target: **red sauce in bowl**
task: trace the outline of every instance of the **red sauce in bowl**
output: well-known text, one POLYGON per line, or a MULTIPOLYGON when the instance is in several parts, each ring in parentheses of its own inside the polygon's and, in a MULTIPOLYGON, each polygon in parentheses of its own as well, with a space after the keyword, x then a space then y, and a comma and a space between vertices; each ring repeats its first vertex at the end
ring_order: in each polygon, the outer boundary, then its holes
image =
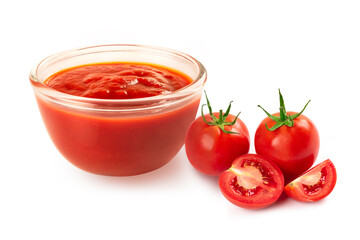
POLYGON ((153 65, 133 63, 104 63, 102 64, 95 64, 79 66, 64 70, 57 73, 52 76, 45 81, 46 85, 61 92, 84 97, 104 99, 124 99, 141 98, 159 95, 169 93, 177 90, 193 82, 188 76, 170 69, 153 65))
MULTIPOLYGON (((85 110, 76 108, 68 104, 62 105, 36 94, 39 107, 44 123, 53 142, 61 154, 74 165, 86 171, 97 174, 116 176, 124 176, 140 174, 154 170, 169 162, 179 151, 184 143, 185 133, 190 124, 195 119, 201 95, 201 88, 190 97, 173 104, 166 105, 167 109, 143 114, 134 113, 130 116, 121 113, 109 111, 85 110)), ((45 85, 62 92, 87 98, 110 99, 123 99, 140 98, 144 99, 148 97, 170 93, 178 90, 191 83, 192 79, 184 74, 171 69, 150 64, 130 63, 100 63, 98 64, 84 65, 63 70, 51 76, 44 81, 45 85)), ((107 102, 111 107, 113 102, 107 102)))

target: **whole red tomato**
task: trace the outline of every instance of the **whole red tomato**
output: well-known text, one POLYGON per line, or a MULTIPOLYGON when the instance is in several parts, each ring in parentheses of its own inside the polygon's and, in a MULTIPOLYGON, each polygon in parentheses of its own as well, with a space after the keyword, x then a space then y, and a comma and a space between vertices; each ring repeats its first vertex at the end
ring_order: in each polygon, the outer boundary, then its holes
POLYGON ((209 114, 204 115, 203 110, 204 104, 201 109, 202 116, 193 121, 186 134, 185 141, 185 148, 187 156, 191 164, 199 171, 208 175, 217 176, 230 167, 234 159, 240 155, 248 153, 250 145, 250 139, 248 130, 245 124, 238 117, 230 114, 231 102, 226 112, 223 114, 222 110, 216 113, 213 113, 208 99, 205 92, 209 114))
POLYGON ((281 169, 284 175, 285 181, 287 183, 291 181, 310 168, 315 161, 319 150, 319 134, 313 122, 305 116, 302 113, 310 101, 306 105, 300 113, 290 112, 286 112, 283 98, 279 89, 280 101, 280 112, 275 114, 271 115, 263 109, 268 116, 261 122, 256 131, 255 136, 255 149, 257 153, 275 162, 281 169))

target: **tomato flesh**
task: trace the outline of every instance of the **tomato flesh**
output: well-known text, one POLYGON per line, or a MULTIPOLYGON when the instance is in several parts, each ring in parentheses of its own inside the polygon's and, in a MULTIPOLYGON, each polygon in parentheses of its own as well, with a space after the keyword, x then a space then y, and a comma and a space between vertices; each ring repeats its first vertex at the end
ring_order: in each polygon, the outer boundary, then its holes
POLYGON ((325 168, 323 168, 320 173, 320 177, 318 181, 314 184, 307 185, 307 184, 302 183, 302 187, 303 187, 305 193, 309 195, 313 195, 318 193, 322 189, 325 184, 327 172, 325 168))
POLYGON ((254 195, 255 194, 259 192, 259 187, 251 188, 253 189, 248 189, 242 186, 240 186, 237 180, 237 177, 234 177, 232 181, 230 183, 231 188, 236 192, 241 195, 248 196, 254 195))
POLYGON ((330 194, 334 188, 336 183, 337 176, 335 166, 330 160, 326 160, 312 168, 296 179, 290 183, 285 186, 284 190, 286 194, 296 200, 304 202, 311 202, 320 200, 324 198, 330 194))
POLYGON ((280 196, 282 192, 284 183, 283 175, 279 167, 274 163, 257 154, 248 154, 237 157, 232 164, 231 168, 221 174, 219 180, 219 186, 224 196, 232 203, 240 207, 251 209, 257 209, 266 207, 274 203, 280 196))

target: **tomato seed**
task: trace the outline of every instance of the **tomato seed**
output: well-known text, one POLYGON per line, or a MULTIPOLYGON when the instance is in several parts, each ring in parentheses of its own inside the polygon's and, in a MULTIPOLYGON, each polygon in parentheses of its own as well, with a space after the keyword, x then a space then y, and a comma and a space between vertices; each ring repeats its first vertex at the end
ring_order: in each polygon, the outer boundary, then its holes
POLYGON ((258 186, 252 189, 248 189, 243 187, 238 184, 237 177, 235 177, 231 180, 230 185, 230 187, 237 193, 243 196, 251 196, 259 192, 261 188, 258 186))
POLYGON ((325 185, 326 181, 326 174, 327 176, 326 170, 324 167, 321 171, 321 176, 319 180, 316 184, 312 185, 310 185, 302 184, 304 190, 308 195, 314 194, 321 190, 324 185, 325 185))

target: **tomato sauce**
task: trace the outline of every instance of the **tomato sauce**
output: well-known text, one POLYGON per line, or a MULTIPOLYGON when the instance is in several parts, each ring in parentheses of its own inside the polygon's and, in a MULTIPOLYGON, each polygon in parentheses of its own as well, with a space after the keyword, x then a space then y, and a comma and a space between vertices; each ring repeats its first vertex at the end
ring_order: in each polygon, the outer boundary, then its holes
POLYGON ((180 72, 153 65, 126 63, 105 63, 101 64, 84 65, 64 70, 55 74, 45 81, 46 85, 59 91, 70 94, 85 97, 104 99, 125 99, 149 97, 169 93, 175 91, 187 85, 193 81, 190 78, 180 72))
MULTIPOLYGON (((88 172, 105 175, 121 176, 141 174, 156 169, 170 161, 178 152, 183 145, 186 131, 188 127, 195 117, 199 104, 201 93, 183 105, 171 106, 170 110, 143 115, 122 116, 121 114, 107 113, 100 113, 59 105, 37 96, 38 104, 47 129, 55 145, 65 158, 78 167, 88 172)), ((174 70, 153 65, 124 63, 105 63, 99 64, 85 65, 64 70, 57 73, 48 78, 44 83, 52 88, 69 94, 91 98, 108 99, 119 99, 142 98, 164 94, 175 91, 191 83, 191 78, 174 70)))

